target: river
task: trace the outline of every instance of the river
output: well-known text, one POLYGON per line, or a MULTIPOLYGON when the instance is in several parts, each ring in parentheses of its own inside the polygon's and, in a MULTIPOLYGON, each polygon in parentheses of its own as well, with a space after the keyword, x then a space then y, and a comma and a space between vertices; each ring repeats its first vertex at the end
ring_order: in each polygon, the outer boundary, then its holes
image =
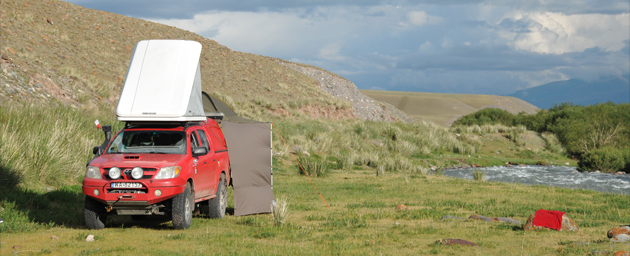
POLYGON ((473 180, 473 170, 480 170, 484 172, 487 181, 519 183, 529 185, 543 185, 575 189, 585 189, 608 193, 615 193, 619 194, 630 195, 630 174, 621 175, 617 175, 605 173, 599 173, 577 172, 575 167, 555 166, 543 166, 532 165, 523 167, 517 166, 508 167, 506 166, 484 167, 461 169, 444 169, 440 174, 447 176, 473 180))

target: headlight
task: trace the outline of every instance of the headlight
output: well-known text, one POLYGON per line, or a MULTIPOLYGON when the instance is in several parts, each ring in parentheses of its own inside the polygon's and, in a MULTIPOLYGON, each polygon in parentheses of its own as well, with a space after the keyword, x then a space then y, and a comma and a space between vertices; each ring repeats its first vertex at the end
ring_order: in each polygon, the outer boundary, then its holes
POLYGON ((173 178, 177 177, 180 173, 181 169, 181 167, 177 166, 168 166, 170 167, 165 167, 161 168, 155 176, 154 179, 166 179, 173 178))
POLYGON ((90 166, 88 166, 86 170, 86 172, 85 177, 90 178, 98 179, 102 179, 101 175, 100 170, 98 167, 90 166))
POLYGON ((139 179, 143 177, 144 173, 142 168, 138 167, 134 167, 131 172, 131 176, 135 179, 139 179))
POLYGON ((109 177, 112 179, 118 179, 121 175, 121 171, 120 169, 116 167, 111 167, 109 171, 109 177))

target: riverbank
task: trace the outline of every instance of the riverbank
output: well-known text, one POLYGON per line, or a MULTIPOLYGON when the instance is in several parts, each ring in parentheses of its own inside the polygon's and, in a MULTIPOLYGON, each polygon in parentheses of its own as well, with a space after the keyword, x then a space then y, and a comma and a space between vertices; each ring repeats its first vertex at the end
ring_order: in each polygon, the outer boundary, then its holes
POLYGON ((573 189, 584 189, 607 193, 613 193, 625 195, 630 195, 630 174, 620 173, 615 174, 607 173, 585 172, 579 172, 576 167, 558 166, 524 165, 519 166, 504 166, 484 167, 460 169, 446 169, 441 171, 441 174, 445 176, 474 180, 475 173, 481 173, 486 181, 499 182, 518 183, 528 185, 537 185, 550 186, 573 189))

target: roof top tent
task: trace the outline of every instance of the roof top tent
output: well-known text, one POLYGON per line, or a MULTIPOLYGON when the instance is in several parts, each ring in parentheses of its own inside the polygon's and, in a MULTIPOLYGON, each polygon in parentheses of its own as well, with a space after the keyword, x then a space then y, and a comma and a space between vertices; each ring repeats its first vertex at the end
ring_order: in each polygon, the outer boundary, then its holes
POLYGON ((273 201, 272 182, 271 130, 269 124, 240 117, 224 103, 201 90, 201 78, 199 61, 202 47, 199 42, 180 40, 144 40, 137 43, 132 58, 116 111, 118 120, 129 122, 186 122, 205 121, 207 117, 220 120, 228 149, 234 189, 235 211, 236 216, 271 212, 271 205, 273 201))
POLYGON ((194 41, 176 40, 144 40, 137 43, 132 57, 127 75, 122 90, 116 112, 119 121, 202 121, 206 119, 201 100, 201 81, 199 61, 202 47, 200 43, 194 41))

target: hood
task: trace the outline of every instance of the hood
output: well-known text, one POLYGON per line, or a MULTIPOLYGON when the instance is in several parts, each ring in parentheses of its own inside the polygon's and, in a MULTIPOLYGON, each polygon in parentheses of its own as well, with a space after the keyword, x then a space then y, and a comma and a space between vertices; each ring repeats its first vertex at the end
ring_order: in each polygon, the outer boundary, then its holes
POLYGON ((124 167, 133 167, 137 166, 144 167, 160 167, 177 165, 181 160, 188 156, 187 155, 175 154, 104 154, 93 160, 90 164, 91 166, 102 167, 106 168, 111 166, 124 167))

